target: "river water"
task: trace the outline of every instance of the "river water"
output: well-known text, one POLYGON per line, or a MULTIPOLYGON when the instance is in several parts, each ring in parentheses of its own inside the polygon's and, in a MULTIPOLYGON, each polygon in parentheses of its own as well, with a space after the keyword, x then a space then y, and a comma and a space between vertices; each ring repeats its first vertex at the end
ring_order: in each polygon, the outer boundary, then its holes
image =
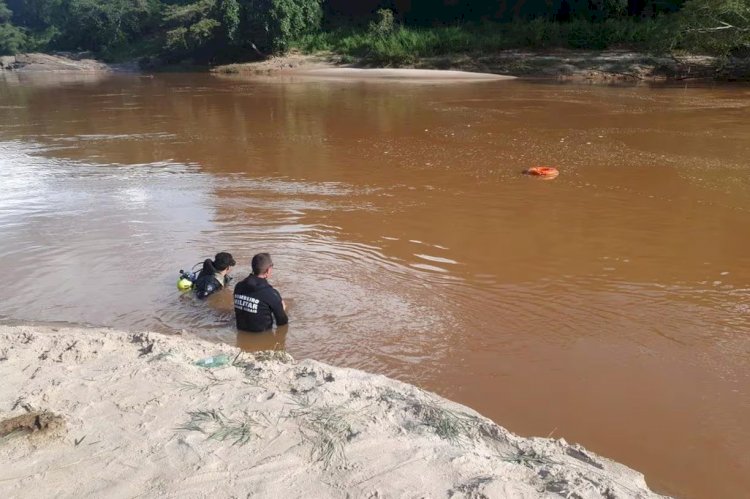
POLYGON ((0 79, 0 266, 6 284, 0 288, 0 316, 4 321, 90 324, 197 336, 249 348, 286 348, 292 355, 385 374, 463 402, 519 434, 566 438, 644 472, 652 489, 683 497, 741 497, 750 489, 750 132, 750 87, 603 87, 508 81, 453 84, 303 79, 245 79, 197 74, 81 76, 8 75, 0 79), (276 261, 273 282, 290 305, 291 326, 273 336, 236 333, 229 291, 201 303, 176 290, 177 271, 223 250, 232 252, 238 262, 234 275, 245 276, 253 253, 269 250, 276 261), (533 165, 557 165, 562 174, 552 182, 523 176, 520 170, 533 165))

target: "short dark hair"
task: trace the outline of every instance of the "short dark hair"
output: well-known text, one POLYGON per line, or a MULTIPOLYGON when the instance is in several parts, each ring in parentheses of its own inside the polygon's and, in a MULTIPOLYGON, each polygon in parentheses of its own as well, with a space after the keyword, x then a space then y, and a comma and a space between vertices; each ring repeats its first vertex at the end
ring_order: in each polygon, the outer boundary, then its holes
POLYGON ((236 263, 231 254, 226 252, 220 252, 215 255, 213 264, 215 269, 219 271, 223 271, 229 267, 234 266, 236 263))
POLYGON ((257 276, 266 272, 269 268, 273 266, 273 262, 269 253, 260 253, 255 255, 252 259, 251 265, 253 274, 257 276))

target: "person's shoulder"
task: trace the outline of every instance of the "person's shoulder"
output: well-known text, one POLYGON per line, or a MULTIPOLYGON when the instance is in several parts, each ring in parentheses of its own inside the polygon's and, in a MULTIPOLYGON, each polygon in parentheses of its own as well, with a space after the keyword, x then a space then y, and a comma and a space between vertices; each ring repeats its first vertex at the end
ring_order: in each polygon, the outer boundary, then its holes
POLYGON ((250 276, 245 277, 245 278, 238 280, 234 286, 235 291, 236 290, 238 289, 247 287, 249 283, 250 276))

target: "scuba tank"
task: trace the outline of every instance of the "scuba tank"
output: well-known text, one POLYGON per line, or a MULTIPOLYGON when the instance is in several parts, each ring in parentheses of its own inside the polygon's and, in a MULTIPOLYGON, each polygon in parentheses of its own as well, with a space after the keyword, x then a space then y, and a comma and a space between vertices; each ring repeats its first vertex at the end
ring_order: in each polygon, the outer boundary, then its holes
POLYGON ((180 291, 184 291, 189 290, 192 288, 196 278, 195 274, 193 272, 187 273, 180 269, 180 274, 177 283, 177 287, 180 291))
POLYGON ((190 272, 187 272, 181 269, 180 269, 179 273, 179 277, 177 283, 177 288, 181 291, 186 291, 192 289, 193 286, 198 277, 200 270, 196 270, 196 267, 202 266, 204 262, 200 262, 195 264, 190 272))
POLYGON ((177 288, 182 291, 185 291, 191 289, 194 283, 194 276, 192 276, 192 273, 188 274, 181 270, 180 272, 180 276, 177 282, 177 288))

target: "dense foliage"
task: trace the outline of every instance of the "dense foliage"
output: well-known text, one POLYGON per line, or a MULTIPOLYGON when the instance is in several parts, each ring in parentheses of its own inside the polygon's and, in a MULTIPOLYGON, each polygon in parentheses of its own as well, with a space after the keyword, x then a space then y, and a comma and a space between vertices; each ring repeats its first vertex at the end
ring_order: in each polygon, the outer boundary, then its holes
POLYGON ((169 60, 177 60, 190 57, 200 60, 211 60, 241 53, 279 52, 285 49, 292 40, 319 28, 322 17, 321 0, 8 0, 8 4, 0 0, 0 53, 13 53, 23 50, 50 50, 91 51, 105 55, 126 52, 132 55, 159 55, 169 60))
POLYGON ((722 54, 733 52, 739 55, 750 56, 750 0, 689 0, 680 14, 682 29, 680 33, 681 44, 699 51, 722 54))
POLYGON ((12 16, 12 12, 2 0, 0 0, 0 55, 5 54, 10 54, 15 53, 24 48, 26 44, 26 36, 23 30, 11 24, 12 16))
POLYGON ((239 5, 237 0, 200 0, 194 3, 165 5, 163 12, 163 22, 167 30, 164 42, 164 49, 170 53, 183 55, 194 54, 199 56, 216 52, 236 43, 239 24, 239 5))
POLYGON ((33 50, 91 51, 109 58, 155 56, 168 62, 189 59, 201 62, 249 58, 285 51, 292 46, 310 50, 327 49, 383 62, 402 62, 426 55, 519 48, 565 47, 598 49, 622 47, 649 51, 682 50, 722 55, 750 53, 750 0, 462 0, 176 0, 0 0, 0 55, 33 50))
POLYGON ((347 29, 343 28, 304 36, 296 44, 301 50, 311 52, 325 50, 336 52, 375 65, 398 65, 416 63, 421 58, 463 53, 486 54, 509 49, 542 49, 557 48, 588 49, 627 48, 646 52, 663 53, 673 49, 669 35, 674 29, 675 23, 667 18, 642 22, 629 19, 610 19, 600 22, 573 20, 563 23, 538 18, 527 22, 424 28, 395 25, 388 31, 380 23, 373 23, 368 31, 347 29))

